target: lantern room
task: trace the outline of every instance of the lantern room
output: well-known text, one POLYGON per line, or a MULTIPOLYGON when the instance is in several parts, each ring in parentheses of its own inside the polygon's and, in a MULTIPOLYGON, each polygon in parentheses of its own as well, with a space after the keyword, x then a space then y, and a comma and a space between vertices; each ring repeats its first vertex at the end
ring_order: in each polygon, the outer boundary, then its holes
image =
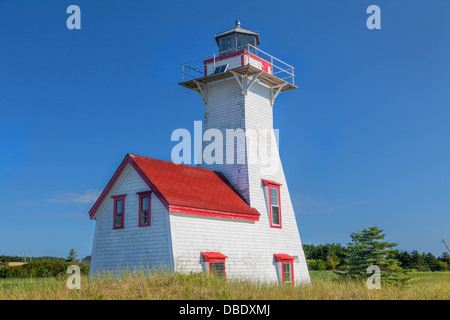
POLYGON ((229 30, 215 35, 216 41, 219 48, 219 52, 226 52, 237 51, 249 45, 256 47, 260 44, 259 32, 244 29, 240 27, 240 21, 236 20, 235 24, 235 28, 229 30))
POLYGON ((219 81, 234 77, 238 82, 244 95, 255 81, 259 81, 268 85, 271 89, 271 103, 278 94, 284 91, 298 88, 294 83, 294 67, 257 48, 260 44, 259 32, 249 30, 242 28, 239 20, 237 20, 234 28, 215 35, 215 39, 219 48, 219 52, 211 55, 193 60, 182 64, 182 80, 179 84, 190 89, 194 90, 200 94, 207 104, 207 99, 205 91, 208 83, 219 81), (243 81, 244 78, 252 81, 247 85, 247 80, 243 81))

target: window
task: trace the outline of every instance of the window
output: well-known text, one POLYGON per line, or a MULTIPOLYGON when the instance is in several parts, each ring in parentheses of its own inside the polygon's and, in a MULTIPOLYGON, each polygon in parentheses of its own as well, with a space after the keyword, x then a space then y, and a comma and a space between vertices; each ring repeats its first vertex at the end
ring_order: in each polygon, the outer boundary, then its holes
POLYGON ((292 262, 282 262, 283 266, 283 283, 292 283, 292 267, 291 269, 292 262))
POLYGON ((282 226, 281 220, 280 195, 280 188, 281 184, 271 181, 262 179, 263 186, 267 188, 267 195, 269 211, 270 225, 273 228, 281 228, 282 226))
POLYGON ((279 195, 279 187, 272 187, 271 185, 270 189, 271 209, 271 218, 272 226, 280 226, 280 216, 279 195))
POLYGON ((222 65, 215 68, 214 74, 217 74, 222 73, 226 71, 227 71, 228 65, 229 64, 224 64, 226 65, 222 65))
POLYGON ((203 263, 205 264, 205 268, 204 269, 207 274, 212 275, 218 277, 224 277, 226 276, 225 267, 225 259, 228 258, 228 257, 219 252, 201 252, 203 263))
POLYGON ((127 195, 118 195, 116 196, 112 196, 113 200, 114 200, 113 215, 113 228, 115 229, 124 228, 124 224, 125 204, 125 196, 127 195))
POLYGON ((139 227, 143 227, 150 226, 151 224, 151 206, 150 202, 151 198, 151 191, 148 191, 144 192, 137 193, 139 196, 139 227))
POLYGON ((278 272, 280 277, 279 279, 282 284, 294 284, 294 280, 293 265, 294 257, 291 256, 286 254, 274 254, 274 256, 278 270, 278 272))
POLYGON ((212 274, 215 276, 220 277, 224 277, 225 275, 225 263, 223 262, 210 262, 210 274, 212 274))

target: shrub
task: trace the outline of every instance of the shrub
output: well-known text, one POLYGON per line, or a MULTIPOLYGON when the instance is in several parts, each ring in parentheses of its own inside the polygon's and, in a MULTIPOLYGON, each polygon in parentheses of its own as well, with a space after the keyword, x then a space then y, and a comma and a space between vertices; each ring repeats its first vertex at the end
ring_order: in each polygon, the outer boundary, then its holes
POLYGON ((446 262, 441 261, 437 261, 436 264, 436 270, 439 271, 446 271, 448 266, 446 262))
POLYGON ((327 265, 326 262, 320 259, 310 259, 306 261, 309 268, 309 270, 317 270, 322 271, 327 269, 327 265))
POLYGON ((65 274, 69 266, 73 264, 77 264, 80 268, 81 274, 87 275, 89 271, 89 264, 68 262, 59 260, 36 260, 21 266, 9 267, 0 267, 0 278, 12 278, 35 277, 54 277, 60 274, 65 274))

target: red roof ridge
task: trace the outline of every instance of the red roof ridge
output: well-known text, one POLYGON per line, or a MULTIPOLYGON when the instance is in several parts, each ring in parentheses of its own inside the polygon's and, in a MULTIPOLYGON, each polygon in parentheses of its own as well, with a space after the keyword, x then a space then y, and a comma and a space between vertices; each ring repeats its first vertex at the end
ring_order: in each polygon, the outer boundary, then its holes
POLYGON ((150 160, 154 161, 163 162, 171 164, 175 166, 184 166, 190 168, 194 168, 197 170, 203 170, 211 172, 211 171, 222 174, 220 172, 209 169, 198 167, 197 166, 180 163, 176 163, 171 161, 163 160, 149 157, 138 155, 128 153, 128 155, 132 157, 133 158, 140 158, 146 160, 150 160))

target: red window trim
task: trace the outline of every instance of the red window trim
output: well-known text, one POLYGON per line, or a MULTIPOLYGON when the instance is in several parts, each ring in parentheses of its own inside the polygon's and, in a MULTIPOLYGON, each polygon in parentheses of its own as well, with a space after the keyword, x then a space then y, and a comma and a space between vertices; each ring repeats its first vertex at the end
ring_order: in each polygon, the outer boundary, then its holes
POLYGON ((224 265, 224 276, 226 279, 226 263, 225 259, 228 258, 228 257, 219 252, 201 252, 202 257, 203 261, 208 263, 208 274, 212 273, 211 272, 211 262, 222 262, 224 265))
POLYGON ((113 229, 123 229, 124 227, 125 206, 125 197, 128 195, 126 194, 121 194, 123 195, 119 195, 111 196, 114 202, 113 205, 113 229), (121 221, 121 225, 118 227, 115 222, 116 222, 117 210, 117 203, 118 201, 122 201, 122 208, 121 221))
POLYGON ((283 285, 285 284, 284 277, 284 263, 289 263, 290 265, 292 285, 294 285, 294 271, 293 266, 294 257, 290 256, 286 254, 274 254, 275 261, 281 263, 281 269, 282 281, 283 285))
POLYGON ((273 228, 282 228, 282 224, 281 203, 281 196, 280 187, 282 184, 273 181, 262 179, 263 186, 268 187, 268 195, 269 209, 270 227, 273 228), (279 224, 273 224, 272 217, 272 213, 271 192, 271 187, 277 188, 278 190, 278 198, 279 218, 279 224))
POLYGON ((146 227, 151 226, 151 191, 146 191, 144 192, 138 192, 137 194, 139 197, 139 213, 138 211, 139 218, 138 227, 146 227), (144 198, 148 198, 148 209, 147 224, 143 225, 141 222, 141 216, 143 200, 144 198))

